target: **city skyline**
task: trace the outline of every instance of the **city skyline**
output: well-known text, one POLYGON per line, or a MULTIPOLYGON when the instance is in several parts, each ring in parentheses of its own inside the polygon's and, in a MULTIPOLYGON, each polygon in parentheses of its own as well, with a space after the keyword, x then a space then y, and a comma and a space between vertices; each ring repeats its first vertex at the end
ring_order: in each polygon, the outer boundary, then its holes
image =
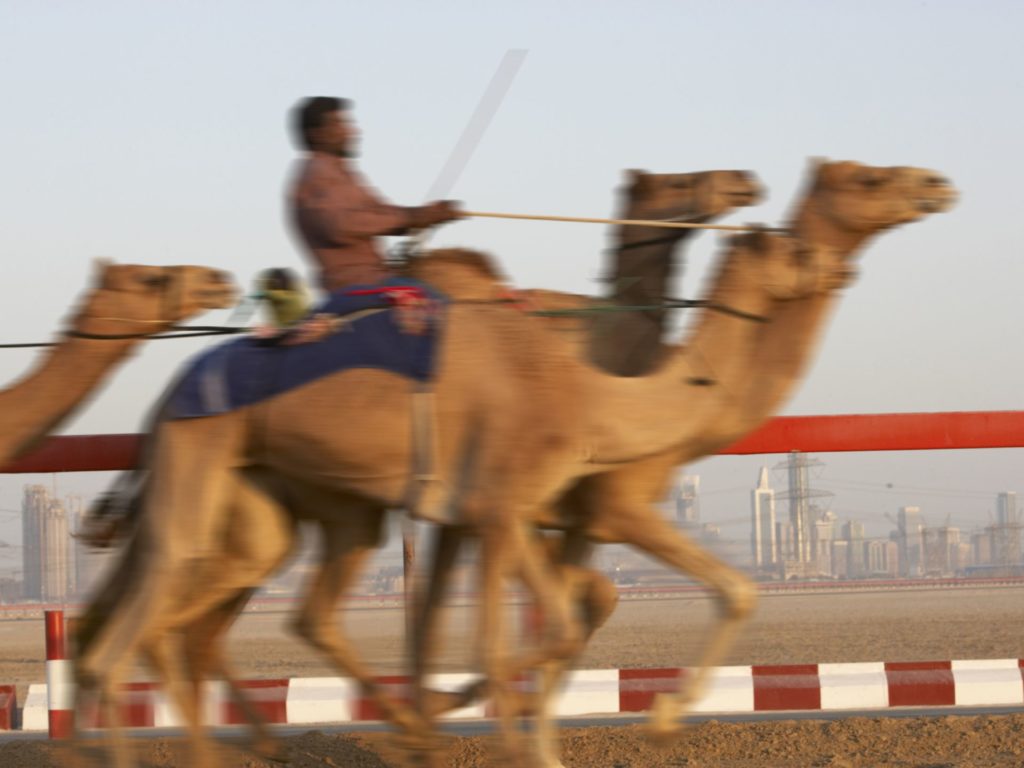
POLYGON ((1022 570, 1021 531, 1015 490, 995 493, 996 516, 983 526, 975 526, 964 535, 958 527, 950 525, 950 515, 941 523, 928 525, 919 506, 900 506, 895 514, 883 513, 893 526, 886 536, 867 537, 864 522, 859 518, 840 519, 828 505, 811 502, 834 496, 829 492, 812 489, 807 471, 812 467, 824 467, 824 461, 793 452, 786 461, 775 466, 775 470, 785 470, 788 487, 780 493, 770 484, 767 466, 762 466, 750 495, 750 566, 756 575, 783 578, 947 577, 975 573, 1018 573, 1022 570), (788 519, 778 519, 775 499, 788 499, 788 519))
MULTIPOLYGON (((830 505, 840 522, 855 519, 863 524, 866 539, 886 538, 894 525, 887 516, 895 516, 901 507, 919 507, 927 523, 935 525, 949 520, 951 526, 959 529, 965 542, 998 518, 999 494, 1010 494, 1005 508, 1016 508, 1016 491, 1006 486, 988 488, 955 488, 955 460, 947 463, 953 468, 943 474, 946 485, 924 484, 908 488, 894 472, 895 482, 873 482, 856 478, 843 454, 816 455, 824 465, 812 471, 810 484, 831 494, 830 505)), ((700 522, 715 526, 718 535, 709 545, 729 561, 744 566, 751 561, 751 524, 750 497, 763 468, 786 462, 786 455, 743 457, 719 457, 697 463, 680 472, 679 480, 697 488, 695 496, 687 503, 694 505, 700 522)), ((79 495, 85 506, 108 485, 115 473, 90 473, 0 476, 0 537, 0 579, 9 579, 14 572, 22 570, 22 530, 20 526, 20 507, 25 485, 40 484, 58 488, 58 495, 79 495)), ((784 488, 785 470, 767 470, 774 489, 784 488)), ((667 499, 666 514, 677 520, 680 513, 680 498, 667 499)), ((398 547, 397 537, 392 537, 382 555, 391 558, 398 547)), ((947 460, 962 452, 930 452, 930 456, 947 460)), ((787 502, 776 501, 776 515, 781 514, 787 502)))

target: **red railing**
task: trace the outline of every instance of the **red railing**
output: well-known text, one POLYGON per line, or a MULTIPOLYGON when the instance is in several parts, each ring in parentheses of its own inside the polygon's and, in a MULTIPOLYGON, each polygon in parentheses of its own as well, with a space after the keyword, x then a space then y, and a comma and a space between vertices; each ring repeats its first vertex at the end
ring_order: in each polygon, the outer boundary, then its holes
MULTIPOLYGON (((878 414, 778 417, 721 453, 727 455, 785 453, 796 450, 812 453, 874 451, 1003 448, 1024 447, 1024 411, 977 411, 969 412, 878 414)), ((137 460, 141 438, 138 434, 112 434, 55 437, 47 440, 34 452, 20 460, 0 469, 3 473, 36 473, 121 470, 134 467, 137 460)))

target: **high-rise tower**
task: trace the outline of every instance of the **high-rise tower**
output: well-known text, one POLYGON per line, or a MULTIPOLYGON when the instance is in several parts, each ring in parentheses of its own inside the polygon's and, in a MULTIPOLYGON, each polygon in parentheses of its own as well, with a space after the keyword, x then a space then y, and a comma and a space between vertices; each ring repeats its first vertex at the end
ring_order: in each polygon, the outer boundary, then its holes
POLYGON ((753 565, 757 570, 765 569, 777 564, 779 560, 776 536, 775 503, 775 491, 770 487, 767 467, 761 467, 759 474, 757 487, 751 492, 751 540, 753 565))
POLYGON ((676 498, 676 514, 677 522, 682 525, 697 525, 700 521, 700 510, 699 491, 700 479, 699 475, 683 475, 679 483, 678 494, 676 498))
POLYGON ((915 506, 906 506, 899 508, 897 518, 897 542, 899 546, 899 563, 900 575, 910 577, 917 577, 924 574, 924 523, 920 508, 915 506))
POLYGON ((22 508, 23 582, 23 595, 25 599, 52 602, 62 602, 76 587, 75 560, 66 511, 63 504, 42 485, 29 485, 24 488, 22 508))

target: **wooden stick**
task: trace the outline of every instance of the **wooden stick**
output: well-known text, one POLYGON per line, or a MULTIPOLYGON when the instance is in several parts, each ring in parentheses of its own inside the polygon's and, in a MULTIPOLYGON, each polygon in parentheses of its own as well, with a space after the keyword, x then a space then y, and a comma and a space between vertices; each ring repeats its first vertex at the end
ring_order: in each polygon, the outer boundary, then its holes
POLYGON ((764 228, 756 225, 726 225, 699 223, 651 220, 635 220, 538 215, 465 211, 464 215, 468 217, 479 217, 507 219, 568 222, 609 224, 667 228, 698 228, 731 231, 751 231, 764 228))

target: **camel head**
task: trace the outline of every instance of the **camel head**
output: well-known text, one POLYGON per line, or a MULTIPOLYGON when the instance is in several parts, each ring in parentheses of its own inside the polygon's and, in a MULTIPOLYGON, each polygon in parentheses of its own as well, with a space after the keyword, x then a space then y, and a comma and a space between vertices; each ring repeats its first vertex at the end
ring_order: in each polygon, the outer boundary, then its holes
POLYGON ((197 266, 171 266, 165 267, 111 263, 100 260, 96 266, 93 288, 83 301, 73 323, 76 330, 96 334, 127 335, 155 333, 206 310, 231 307, 236 299, 237 293, 230 275, 220 270, 197 266))
POLYGON ((876 167, 848 161, 836 162, 814 161, 808 174, 807 193, 796 214, 794 224, 804 236, 821 235, 838 247, 850 247, 877 233, 896 226, 918 220, 930 214, 949 210, 956 201, 957 191, 942 174, 931 170, 911 167, 876 167))
POLYGON ((673 174, 655 174, 637 170, 626 171, 626 183, 623 189, 625 200, 625 218, 638 219, 676 219, 703 222, 723 216, 737 208, 756 204, 762 200, 765 192, 753 172, 738 170, 720 170, 673 174))
POLYGON ((757 230, 730 238, 728 269, 739 269, 749 276, 749 284, 758 286, 773 301, 785 301, 834 290, 845 286, 851 278, 845 259, 840 258, 836 250, 826 246, 813 246, 792 235, 764 230, 757 230))

